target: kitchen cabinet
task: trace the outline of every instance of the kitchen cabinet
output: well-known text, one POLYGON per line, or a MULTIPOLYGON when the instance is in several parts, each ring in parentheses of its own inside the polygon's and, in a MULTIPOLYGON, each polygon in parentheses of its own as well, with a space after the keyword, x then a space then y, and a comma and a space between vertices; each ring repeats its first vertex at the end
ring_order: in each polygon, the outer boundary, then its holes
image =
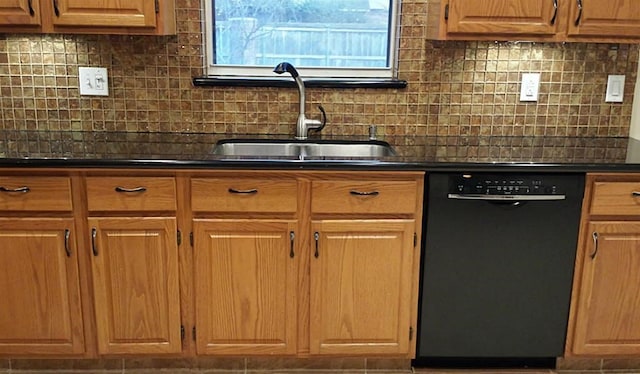
POLYGON ((637 175, 611 174, 609 175, 589 175, 588 180, 584 217, 581 229, 580 247, 576 267, 572 307, 567 348, 567 355, 584 355, 603 356, 640 355, 640 271, 640 201, 640 179, 637 175))
POLYGON ((254 178, 249 175, 243 177, 213 178, 194 178, 191 182, 191 204, 194 215, 194 245, 196 332, 196 349, 198 354, 241 355, 269 354, 291 355, 297 352, 297 283, 300 259, 299 230, 297 215, 297 180, 292 177, 272 175, 254 178))
POLYGON ((568 39, 585 39, 601 38, 605 39, 609 38, 614 39, 631 39, 635 41, 640 41, 640 3, 635 0, 610 0, 605 2, 596 0, 580 0, 582 6, 571 6, 567 32, 568 39))
POLYGON ((91 267, 98 350, 98 354, 155 354, 178 353, 182 350, 179 284, 178 275, 179 271, 177 243, 179 234, 177 229, 175 180, 171 177, 123 177, 91 176, 86 179, 88 217, 91 239, 91 267))
POLYGON ((175 34, 176 30, 175 19, 175 0, 136 0, 123 2, 115 0, 17 0, 4 5, 0 5, 0 32, 74 33, 127 34, 149 34, 162 35, 175 34))
POLYGON ((214 177, 198 177, 191 180, 191 207, 194 218, 196 340, 197 354, 244 355, 385 355, 410 358, 415 348, 411 334, 416 320, 419 243, 422 185, 422 173, 379 173, 375 174, 304 172, 293 173, 253 172, 238 175, 219 173, 214 177))
POLYGON ((64 177, 6 176, 0 178, 0 300, 4 300, 0 309, 0 355, 76 355, 84 352, 84 333, 81 307, 75 223, 71 216, 72 206, 70 179, 64 177))
POLYGON ((418 194, 416 181, 378 180, 354 175, 350 178, 330 178, 312 181, 311 203, 312 231, 310 273, 310 353, 316 355, 347 354, 393 354, 400 355, 409 353, 412 325, 410 312, 413 306, 411 302, 411 284, 414 262, 418 258, 416 222, 414 218, 418 194))
POLYGON ((605 2, 594 0, 546 0, 542 2, 535 0, 436 0, 428 3, 428 37, 432 39, 447 40, 506 40, 523 41, 577 42, 636 43, 640 42, 640 4, 632 0, 616 0, 605 2))

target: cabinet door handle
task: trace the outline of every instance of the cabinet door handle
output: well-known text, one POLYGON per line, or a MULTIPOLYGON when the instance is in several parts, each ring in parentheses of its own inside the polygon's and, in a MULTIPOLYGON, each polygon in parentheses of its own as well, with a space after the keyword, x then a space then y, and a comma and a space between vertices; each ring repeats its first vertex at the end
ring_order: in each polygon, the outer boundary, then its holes
POLYGON ((35 16, 35 10, 34 10, 32 2, 34 0, 29 0, 28 3, 29 13, 31 17, 35 16))
POLYGON ((597 254, 598 250, 598 240, 599 236, 597 232, 593 232, 592 235, 593 242, 594 246, 594 249, 590 256, 591 259, 594 259, 597 254))
POLYGON ((10 189, 3 186, 0 186, 0 190, 1 192, 12 193, 26 193, 30 192, 30 188, 26 186, 13 189, 10 189))
POLYGON ((60 13, 58 5, 58 0, 53 0, 53 1, 54 12, 57 18, 58 17, 60 16, 60 13))
POLYGON ((72 253, 69 244, 70 234, 70 230, 65 228, 64 243, 65 250, 67 257, 71 257, 72 253))
POLYGON ((98 256, 98 250, 96 242, 97 233, 97 229, 96 228, 92 228, 91 236, 91 240, 92 250, 94 256, 98 256))
POLYGON ((371 191, 367 192, 354 190, 351 190, 350 193, 351 195, 362 196, 375 196, 379 195, 379 191, 371 191))
POLYGON ((258 189, 239 190, 238 189, 230 188, 228 190, 229 193, 238 194, 254 194, 258 193, 258 189))
POLYGON ((146 192, 148 188, 144 187, 140 186, 140 187, 131 188, 131 189, 118 186, 116 188, 115 186, 115 191, 121 193, 137 193, 146 192))
POLYGON ((554 12, 550 22, 550 25, 554 25, 556 21, 558 13, 558 0, 553 0, 553 2, 554 12))
POLYGON ((633 196, 631 197, 640 197, 640 192, 638 191, 632 191, 631 195, 633 196))
POLYGON ((583 7, 582 0, 577 0, 578 14, 578 16, 576 20, 575 21, 575 25, 576 27, 579 26, 581 19, 583 11, 583 7))
POLYGON ((317 232, 314 233, 315 246, 315 250, 314 257, 317 258, 319 257, 319 233, 317 232))
POLYGON ((295 255, 294 250, 294 246, 295 234, 292 230, 290 233, 290 255, 289 253, 290 258, 294 258, 295 255))

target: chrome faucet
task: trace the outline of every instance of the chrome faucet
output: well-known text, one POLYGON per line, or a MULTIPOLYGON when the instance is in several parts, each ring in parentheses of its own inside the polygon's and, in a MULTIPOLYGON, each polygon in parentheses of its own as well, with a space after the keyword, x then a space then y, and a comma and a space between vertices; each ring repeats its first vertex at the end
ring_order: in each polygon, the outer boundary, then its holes
POLYGON ((322 121, 306 118, 305 111, 305 85, 294 66, 287 62, 281 62, 275 67, 273 71, 278 74, 282 74, 286 72, 291 74, 297 85, 299 93, 299 112, 297 122, 295 139, 302 140, 307 139, 309 130, 320 131, 326 126, 326 114, 322 106, 319 106, 322 116, 322 121))

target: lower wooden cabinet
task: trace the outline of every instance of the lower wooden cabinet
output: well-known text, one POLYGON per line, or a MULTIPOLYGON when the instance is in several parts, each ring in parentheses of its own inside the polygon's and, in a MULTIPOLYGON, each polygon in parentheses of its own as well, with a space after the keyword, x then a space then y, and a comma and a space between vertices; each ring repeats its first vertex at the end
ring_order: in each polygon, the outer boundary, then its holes
POLYGON ((196 341, 197 354, 248 355, 282 354, 291 355, 296 353, 297 325, 297 276, 300 253, 299 245, 296 241, 297 222, 292 220, 248 220, 228 219, 224 220, 198 219, 194 223, 196 341))
POLYGON ((70 218, 0 218, 0 354, 21 355, 62 355, 79 354, 85 351, 78 269, 78 258, 74 220, 70 218))
POLYGON ((88 219, 91 230, 91 258, 94 293, 93 293, 96 318, 98 350, 99 354, 161 354, 181 352, 181 326, 178 269, 178 255, 176 237, 177 230, 175 218, 165 217, 102 217, 88 219))
POLYGON ((577 309, 573 347, 573 353, 581 355, 640 355, 640 222, 608 221, 606 222, 591 222, 588 227, 584 256, 577 309))
POLYGON ((412 299, 411 293, 415 224, 414 220, 325 220, 312 222, 313 237, 310 266, 310 354, 405 354, 409 353, 412 299))

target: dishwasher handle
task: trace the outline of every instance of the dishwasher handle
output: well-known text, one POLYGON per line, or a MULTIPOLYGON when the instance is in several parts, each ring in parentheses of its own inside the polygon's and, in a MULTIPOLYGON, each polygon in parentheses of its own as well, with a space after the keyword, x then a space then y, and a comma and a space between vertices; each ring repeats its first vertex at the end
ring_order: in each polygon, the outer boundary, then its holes
POLYGON ((462 200, 472 200, 496 202, 503 202, 526 201, 558 201, 566 199, 566 195, 562 194, 552 195, 497 195, 475 194, 459 194, 451 193, 447 195, 449 199, 462 200))

